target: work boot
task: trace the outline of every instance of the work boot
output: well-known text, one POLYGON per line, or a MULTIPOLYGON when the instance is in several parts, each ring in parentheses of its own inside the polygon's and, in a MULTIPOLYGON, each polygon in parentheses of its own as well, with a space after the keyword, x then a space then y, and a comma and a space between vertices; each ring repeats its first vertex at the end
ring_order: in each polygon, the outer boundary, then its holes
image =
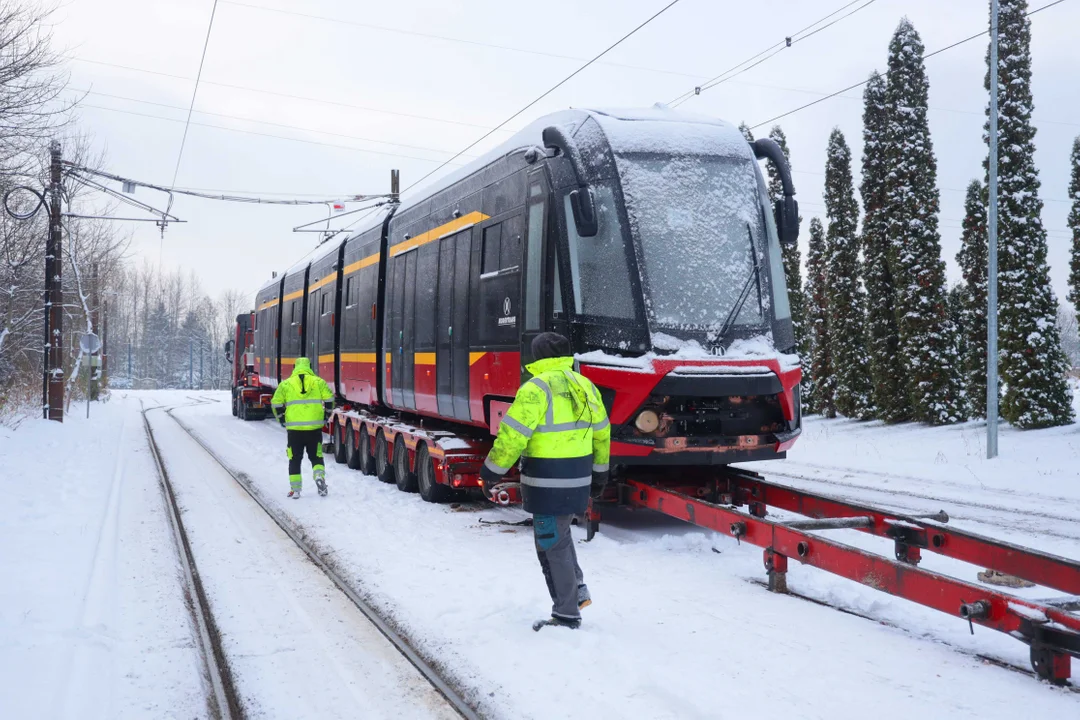
POLYGON ((318 492, 319 496, 327 496, 327 487, 325 479, 325 470, 322 468, 316 468, 313 472, 313 476, 318 492))
POLYGON ((589 606, 592 602, 590 594, 586 584, 582 584, 578 585, 577 592, 577 598, 579 610, 589 606))
POLYGON ((293 499, 299 499, 301 495, 301 490, 290 490, 286 498, 293 499))

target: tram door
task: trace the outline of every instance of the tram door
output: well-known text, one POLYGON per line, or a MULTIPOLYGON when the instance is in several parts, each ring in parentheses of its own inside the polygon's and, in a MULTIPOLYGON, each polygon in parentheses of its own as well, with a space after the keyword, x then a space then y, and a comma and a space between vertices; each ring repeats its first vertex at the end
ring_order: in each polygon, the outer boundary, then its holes
POLYGON ((468 319, 470 295, 471 230, 464 230, 439 240, 438 277, 436 304, 436 394, 439 416, 470 420, 469 393, 469 365, 470 335, 468 319))
POLYGON ((531 350, 532 340, 539 334, 546 331, 554 331, 568 337, 568 328, 562 308, 558 285, 560 277, 556 257, 553 226, 549 219, 551 207, 550 187, 543 167, 530 171, 528 178, 528 199, 526 220, 525 269, 522 285, 522 307, 524 311, 524 322, 521 337, 521 360, 523 368, 534 360, 531 350))

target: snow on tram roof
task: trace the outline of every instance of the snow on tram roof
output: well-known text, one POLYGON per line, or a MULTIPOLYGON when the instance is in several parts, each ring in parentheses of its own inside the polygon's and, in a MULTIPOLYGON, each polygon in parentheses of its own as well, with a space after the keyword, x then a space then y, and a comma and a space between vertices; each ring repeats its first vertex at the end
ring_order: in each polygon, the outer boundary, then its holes
MULTIPOLYGON (((573 132, 590 117, 595 118, 615 152, 663 152, 677 154, 708 154, 752 158, 750 147, 736 126, 717 118, 693 113, 677 112, 659 103, 651 107, 618 109, 568 109, 539 117, 505 141, 457 170, 421 188, 401 204, 403 209, 422 202, 494 161, 516 150, 531 147, 543 147, 542 134, 544 129, 553 125, 570 126, 573 132)), ((382 217, 359 226, 352 238, 382 222, 382 217)))

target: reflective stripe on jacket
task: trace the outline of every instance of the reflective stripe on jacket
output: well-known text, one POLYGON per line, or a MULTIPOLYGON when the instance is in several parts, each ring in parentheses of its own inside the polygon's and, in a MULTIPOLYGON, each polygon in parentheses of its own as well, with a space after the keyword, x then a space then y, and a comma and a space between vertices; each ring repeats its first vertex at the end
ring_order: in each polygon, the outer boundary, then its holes
POLYGON ((498 474, 505 474, 521 458, 522 462, 521 475, 523 503, 527 512, 558 515, 585 512, 593 471, 607 471, 610 452, 610 424, 599 392, 592 382, 572 370, 573 359, 568 356, 538 360, 525 368, 534 376, 519 389, 514 402, 502 420, 494 443, 485 463, 488 469, 498 474))
POLYGON ((272 397, 271 406, 276 417, 280 409, 284 408, 285 428, 292 430, 310 430, 323 428, 324 422, 324 404, 333 407, 333 396, 326 382, 312 372, 309 360, 302 357, 297 360, 291 376, 280 383, 272 397))

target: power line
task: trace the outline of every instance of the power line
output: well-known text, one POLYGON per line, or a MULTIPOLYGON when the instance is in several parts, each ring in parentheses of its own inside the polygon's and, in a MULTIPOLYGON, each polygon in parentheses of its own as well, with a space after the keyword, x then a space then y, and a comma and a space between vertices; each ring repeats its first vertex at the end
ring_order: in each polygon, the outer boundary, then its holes
POLYGON ((192 113, 197 95, 213 25, 218 0, 214 0, 203 49, 192 95, 192 98, 188 110, 187 122, 185 124, 184 131, 173 177, 172 185, 175 185, 182 160, 192 113))
MULTIPOLYGON (((193 111, 205 115, 260 124, 287 129, 320 134, 360 141, 444 154, 451 154, 452 151, 434 148, 404 144, 363 137, 268 121, 236 115, 206 111, 193 111)), ((174 105, 107 93, 86 89, 67 88, 67 90, 88 95, 93 95, 182 111, 187 108, 174 105)))
MULTIPOLYGON (((235 0, 220 0, 226 4, 261 11, 294 16, 339 25, 343 25, 398 34, 509 52, 579 62, 584 62, 587 58, 543 51, 484 42, 462 38, 390 27, 297 11, 246 3, 235 0)), ((600 64, 640 71, 691 78, 703 77, 699 74, 610 62, 605 62, 600 64)))
POLYGON ((799 42, 806 39, 856 13, 868 6, 877 0, 866 0, 864 4, 843 16, 804 35, 807 31, 820 25, 831 18, 863 0, 853 0, 840 8, 745 60, 690 91, 682 94, 668 103, 671 107, 677 107, 691 98, 732 79, 763 63, 777 54, 799 42))
MULTIPOLYGON (((369 112, 413 119, 485 129, 489 126, 448 119, 393 111, 320 98, 293 94, 241 85, 218 82, 208 80, 202 81, 202 85, 206 85, 309 102, 330 105, 369 112)), ((82 58, 72 58, 71 61, 98 65, 191 82, 189 77, 120 64, 82 58)))
POLYGON ((639 31, 679 2, 681 0, 672 0, 668 4, 604 50, 586 62, 573 72, 483 135, 460 151, 444 163, 405 188, 405 192, 415 186, 440 170, 452 161, 474 147, 566 83, 616 47, 639 31))
MULTIPOLYGON (((751 126, 752 130, 769 124, 854 89, 861 87, 869 82, 869 78, 832 93, 826 95, 802 106, 751 126)), ((923 60, 930 58, 971 41, 987 35, 989 31, 985 30, 924 55, 923 60)), ((1055 0, 1025 14, 1029 17, 1037 13, 1065 2, 1065 0, 1055 0)))
MULTIPOLYGON (((431 163, 439 163, 439 160, 414 156, 355 147, 351 146, 284 136, 261 132, 206 123, 191 121, 189 125, 238 133, 326 147, 349 150, 351 151, 414 160, 431 163)), ((100 110, 119 113, 170 122, 181 123, 186 121, 176 118, 172 118, 129 110, 85 104, 81 104, 79 108, 100 110)), ((460 163, 447 163, 457 165, 460 163)))

